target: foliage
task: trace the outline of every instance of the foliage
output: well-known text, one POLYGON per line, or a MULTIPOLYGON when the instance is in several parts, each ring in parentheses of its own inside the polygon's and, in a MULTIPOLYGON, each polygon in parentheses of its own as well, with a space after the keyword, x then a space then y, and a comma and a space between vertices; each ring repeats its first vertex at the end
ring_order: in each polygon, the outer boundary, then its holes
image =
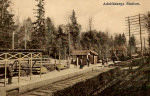
POLYGON ((35 49, 42 49, 46 50, 46 44, 47 46, 46 42, 47 44, 46 39, 45 24, 45 17, 44 16, 45 14, 44 3, 45 5, 44 0, 35 0, 39 3, 35 6, 37 6, 37 9, 35 9, 37 14, 38 15, 34 17, 36 17, 36 21, 32 24, 34 24, 34 32, 32 34, 32 42, 31 40, 32 48, 35 49))
POLYGON ((59 50, 60 54, 63 59, 66 58, 66 50, 68 47, 68 34, 67 34, 63 31, 62 26, 59 26, 58 31, 58 33, 57 38, 59 42, 58 47, 59 45, 59 50))
MULTIPOLYGON (((149 30, 147 31, 150 36, 150 12, 149 12, 145 15, 144 19, 145 17, 145 27, 149 30)), ((150 37, 148 37, 149 46, 150 48, 150 37)))
POLYGON ((132 74, 128 80, 124 80, 124 79, 110 87, 105 90, 101 93, 95 96, 101 96, 101 95, 103 96, 105 93, 105 96, 111 96, 109 95, 114 96, 149 96, 149 94, 150 96, 149 91, 150 86, 149 88, 150 81, 149 83, 150 74, 149 76, 150 68, 149 66, 150 62, 149 64, 149 57, 145 58, 148 59, 148 60, 145 61, 148 61, 145 65, 142 63, 140 62, 143 61, 141 59, 137 60, 134 61, 136 66, 136 64, 139 65, 141 63, 141 64, 139 68, 138 68, 133 72, 132 73, 132 74))
POLYGON ((81 43, 82 49, 87 50, 93 50, 99 53, 99 57, 101 53, 104 52, 105 54, 107 47, 106 49, 107 46, 105 45, 108 45, 108 41, 109 37, 108 34, 107 34, 103 32, 99 32, 95 30, 91 30, 93 31, 90 31, 82 33, 81 38, 81 43))
POLYGON ((5 48, 10 49, 12 44, 12 32, 14 31, 15 27, 13 17, 14 15, 9 12, 8 10, 10 7, 10 5, 11 1, 9 0, 1 0, 0 3, 1 1, 0 6, 0 46, 1 44, 0 48, 5 48))
POLYGON ((25 49, 25 45, 27 50, 28 49, 30 48, 30 43, 29 43, 31 40, 31 35, 33 31, 33 25, 31 20, 28 16, 28 18, 24 20, 22 26, 21 24, 17 26, 18 30, 17 29, 15 34, 17 34, 15 36, 17 44, 18 42, 18 47, 16 44, 17 48, 24 49, 25 49))
POLYGON ((75 49, 79 49, 80 45, 79 47, 80 41, 80 36, 81 24, 80 26, 77 22, 77 19, 75 11, 73 10, 71 17, 70 15, 71 22, 72 23, 68 25, 70 34, 71 34, 71 36, 72 40, 71 38, 73 48, 75 49))
POLYGON ((134 53, 135 52, 136 44, 136 40, 133 34, 130 38, 129 43, 131 47, 131 52, 134 53))
POLYGON ((47 50, 49 55, 55 55, 53 54, 57 52, 56 51, 57 47, 56 49, 57 42, 56 44, 57 32, 57 28, 56 30, 55 26, 50 17, 47 17, 46 22, 46 43, 47 41, 46 45, 47 43, 46 47, 47 45, 47 50))
POLYGON ((134 35, 133 34, 130 38, 130 42, 129 40, 130 45, 134 46, 135 48, 136 44, 134 35))
POLYGON ((126 38, 124 33, 122 34, 120 34, 115 36, 114 45, 117 46, 121 46, 126 44, 126 38))
MULTIPOLYGON (((35 0, 39 3, 36 5, 37 9, 35 9, 36 17, 35 15, 36 19, 33 23, 30 18, 24 20, 22 24, 18 21, 16 21, 17 25, 17 27, 15 31, 15 48, 18 49, 44 49, 48 55, 52 56, 53 58, 56 54, 56 58, 60 53, 62 58, 62 59, 66 58, 70 51, 83 49, 84 50, 93 50, 97 52, 98 52, 100 58, 103 53, 108 53, 110 47, 113 46, 113 37, 109 37, 108 33, 90 29, 90 31, 84 32, 81 35, 81 26, 77 21, 77 17, 75 11, 73 10, 71 15, 70 17, 71 23, 64 25, 60 25, 56 28, 50 17, 45 18, 45 11, 44 7, 45 3, 44 0, 35 0)), ((13 27, 14 23, 12 17, 14 16, 8 12, 7 9, 9 6, 10 1, 8 0, 4 0, 5 6, 4 11, 6 11, 2 13, 5 13, 0 20, 0 26, 4 26, 5 27, 0 27, 0 32, 11 33, 12 33, 14 26, 13 27)), ((116 42, 120 42, 121 40, 124 44, 126 41, 124 34, 123 33, 116 42)), ((10 35, 2 36, 3 40, 4 41, 11 41, 12 37, 7 37, 10 35), (6 36, 9 40, 4 39, 6 36)), ((0 42, 2 46, 3 45, 7 45, 6 43, 2 42, 0 42)), ((5 47, 10 48, 11 44, 9 42, 9 46, 5 46, 5 47)), ((90 21, 90 26, 91 28, 92 19, 90 21)), ((121 43, 116 43, 119 44, 123 44, 121 43)))

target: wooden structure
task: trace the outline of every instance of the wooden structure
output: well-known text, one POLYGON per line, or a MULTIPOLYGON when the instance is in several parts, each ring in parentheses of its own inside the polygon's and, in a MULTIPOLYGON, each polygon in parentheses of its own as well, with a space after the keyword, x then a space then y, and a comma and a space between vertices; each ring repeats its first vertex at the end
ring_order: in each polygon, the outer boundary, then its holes
POLYGON ((114 54, 117 59, 119 58, 117 57, 124 55, 122 56, 127 56, 127 48, 124 46, 120 46, 116 47, 112 47, 110 51, 110 52, 113 56, 114 54))
POLYGON ((13 62, 18 61, 17 65, 18 69, 17 67, 18 71, 18 83, 20 83, 20 76, 21 70, 22 68, 25 72, 25 69, 22 64, 23 61, 27 60, 29 61, 29 65, 28 70, 30 70, 30 81, 32 76, 33 66, 36 64, 32 62, 35 61, 33 60, 38 61, 36 60, 41 61, 39 69, 40 73, 40 77, 41 77, 41 73, 42 61, 42 50, 0 50, 0 62, 1 62, 0 64, 1 68, 4 68, 4 73, 3 71, 5 79, 4 80, 4 87, 6 84, 7 68, 9 64, 13 64, 13 62))
POLYGON ((98 60, 98 53, 94 52, 96 51, 90 50, 76 50, 72 51, 71 55, 75 64, 76 61, 77 65, 79 64, 79 60, 83 59, 81 60, 83 60, 82 64, 85 65, 87 65, 88 61, 87 61, 89 58, 89 63, 92 64, 96 64, 98 60))

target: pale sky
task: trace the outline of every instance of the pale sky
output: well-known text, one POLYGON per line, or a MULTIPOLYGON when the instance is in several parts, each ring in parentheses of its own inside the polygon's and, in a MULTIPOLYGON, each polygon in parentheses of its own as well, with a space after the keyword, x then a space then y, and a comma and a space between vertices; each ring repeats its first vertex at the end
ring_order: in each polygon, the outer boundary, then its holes
MULTIPOLYGON (((49 16, 52 20, 56 26, 62 24, 66 24, 71 21, 69 21, 69 16, 72 14, 72 10, 75 10, 77 18, 78 23, 82 25, 82 31, 84 31, 88 30, 88 26, 89 18, 93 17, 93 26, 92 24, 93 29, 95 29, 101 31, 107 31, 112 34, 117 33, 121 33, 125 32, 125 17, 130 16, 136 15, 140 13, 142 14, 148 13, 146 12, 150 11, 150 0, 45 0, 46 5, 45 6, 46 13, 45 17, 49 16), (103 5, 104 2, 108 2, 125 3, 129 1, 132 2, 138 2, 140 3, 139 7, 138 5, 127 6, 127 5, 122 6, 116 5, 103 5)), ((25 18, 30 17, 34 22, 34 18, 35 14, 33 14, 34 10, 33 9, 37 8, 34 6, 38 3, 34 0, 10 0, 14 3, 12 4, 13 12, 17 15, 19 15, 21 21, 25 18)))

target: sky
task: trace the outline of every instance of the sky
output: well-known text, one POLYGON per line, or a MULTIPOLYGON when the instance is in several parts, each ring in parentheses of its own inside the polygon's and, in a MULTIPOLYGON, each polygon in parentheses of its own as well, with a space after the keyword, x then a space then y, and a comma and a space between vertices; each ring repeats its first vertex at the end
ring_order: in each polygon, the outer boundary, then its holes
MULTIPOLYGON (((92 18, 92 29, 95 29, 101 31, 106 31, 111 34, 121 33, 125 33, 125 17, 129 16, 138 15, 139 13, 144 14, 150 11, 150 0, 45 0, 45 8, 46 14, 45 12, 45 17, 50 17, 56 26, 60 25, 61 24, 66 24, 70 22, 69 18, 72 13, 72 10, 75 10, 77 18, 77 22, 82 25, 82 32, 86 31, 88 30, 89 22, 89 18, 92 18), (120 3, 133 2, 137 3, 136 2, 140 3, 140 5, 126 5, 122 6, 116 5, 103 5, 105 1, 105 3, 113 2, 120 3)), ((16 16, 19 16, 21 22, 24 18, 30 17, 34 22, 35 18, 35 14, 33 13, 35 8, 37 8, 34 6, 38 3, 34 0, 10 0, 13 2, 12 5, 12 12, 15 13, 16 16)))

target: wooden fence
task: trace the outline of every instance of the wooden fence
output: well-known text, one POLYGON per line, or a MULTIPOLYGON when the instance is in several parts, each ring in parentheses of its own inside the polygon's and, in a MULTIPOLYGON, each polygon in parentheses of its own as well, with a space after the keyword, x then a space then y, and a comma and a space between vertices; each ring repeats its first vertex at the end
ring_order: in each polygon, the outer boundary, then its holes
POLYGON ((0 60, 1 64, 0 62, 1 67, 4 67, 5 69, 5 73, 4 71, 5 76, 4 81, 4 88, 6 85, 6 80, 7 76, 6 78, 7 74, 7 68, 8 66, 11 62, 12 61, 18 60, 19 71, 18 72, 18 83, 20 83, 20 78, 21 66, 21 62, 24 60, 28 60, 30 65, 30 79, 31 81, 32 73, 32 69, 34 65, 33 65, 32 61, 35 60, 40 60, 41 61, 40 66, 40 77, 41 79, 41 74, 42 60, 42 52, 0 52, 0 60))

